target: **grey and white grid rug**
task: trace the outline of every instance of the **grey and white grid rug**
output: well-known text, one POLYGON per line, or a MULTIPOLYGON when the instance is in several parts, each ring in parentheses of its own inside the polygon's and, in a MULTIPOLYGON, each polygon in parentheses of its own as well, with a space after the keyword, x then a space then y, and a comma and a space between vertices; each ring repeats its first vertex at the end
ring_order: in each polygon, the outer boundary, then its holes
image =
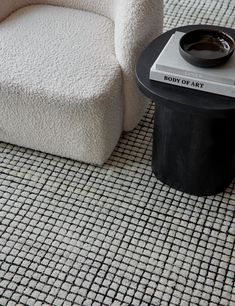
MULTIPOLYGON (((235 183, 231 184, 224 193, 208 197, 196 197, 179 192, 164 185, 155 178, 151 171, 151 156, 153 117, 154 106, 151 105, 144 119, 134 131, 123 135, 117 148, 107 163, 101 168, 7 144, 0 142, 0 306, 24 305, 37 306, 45 305, 108 306, 169 306, 173 305, 220 306, 235 306, 235 221, 234 217, 235 203, 235 183)), ((166 0, 165 5, 165 30, 184 24, 205 23, 235 27, 235 0, 166 0)))

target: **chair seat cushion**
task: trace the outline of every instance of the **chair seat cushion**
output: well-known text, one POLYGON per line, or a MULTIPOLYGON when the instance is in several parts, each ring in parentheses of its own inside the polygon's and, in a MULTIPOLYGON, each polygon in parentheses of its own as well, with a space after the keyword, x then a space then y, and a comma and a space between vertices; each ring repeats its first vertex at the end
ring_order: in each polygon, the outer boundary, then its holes
POLYGON ((19 9, 0 24, 0 140, 6 141, 39 150, 92 163, 101 164, 108 158, 116 144, 122 130, 123 111, 122 98, 122 83, 121 70, 115 56, 114 41, 114 25, 112 21, 101 15, 68 8, 45 5, 33 5, 19 9))

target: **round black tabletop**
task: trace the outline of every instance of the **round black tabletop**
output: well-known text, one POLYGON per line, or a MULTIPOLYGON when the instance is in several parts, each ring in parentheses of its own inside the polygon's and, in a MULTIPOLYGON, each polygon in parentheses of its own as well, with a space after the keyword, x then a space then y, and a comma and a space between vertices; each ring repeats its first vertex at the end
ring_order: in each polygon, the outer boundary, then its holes
POLYGON ((157 98, 159 97, 164 99, 165 106, 167 106, 190 112, 197 112, 221 116, 226 115, 227 117, 229 112, 234 114, 235 108, 235 98, 225 96, 187 88, 156 81, 150 80, 149 75, 151 67, 160 53, 171 36, 176 31, 187 32, 201 28, 213 28, 222 30, 235 39, 235 30, 228 28, 215 26, 201 25, 189 25, 191 26, 186 26, 175 28, 161 35, 151 42, 149 46, 143 51, 137 63, 136 69, 137 85, 143 93, 154 101, 158 101, 157 98))

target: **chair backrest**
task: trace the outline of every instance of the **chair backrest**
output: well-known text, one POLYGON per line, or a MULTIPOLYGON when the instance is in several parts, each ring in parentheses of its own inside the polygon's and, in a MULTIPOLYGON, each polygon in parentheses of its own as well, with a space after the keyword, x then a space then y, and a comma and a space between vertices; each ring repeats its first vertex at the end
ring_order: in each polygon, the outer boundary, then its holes
POLYGON ((22 7, 33 4, 47 4, 67 7, 79 9, 88 11, 100 14, 112 19, 114 18, 114 10, 115 3, 119 0, 0 0, 0 21, 6 17, 12 12, 22 7))
POLYGON ((115 23, 115 50, 117 59, 123 71, 124 91, 124 130, 130 130, 134 127, 142 116, 144 111, 143 95, 137 90, 135 79, 135 67, 137 59, 141 52, 148 43, 162 32, 163 20, 163 0, 0 0, 0 21, 13 11, 21 7, 32 4, 47 4, 67 7, 94 12, 112 19, 115 23))

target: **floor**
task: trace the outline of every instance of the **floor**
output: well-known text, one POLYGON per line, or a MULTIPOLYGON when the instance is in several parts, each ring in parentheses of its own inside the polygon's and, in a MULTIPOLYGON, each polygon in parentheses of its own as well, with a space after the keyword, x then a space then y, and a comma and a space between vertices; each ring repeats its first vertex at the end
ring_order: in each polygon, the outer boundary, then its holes
MULTIPOLYGON (((175 190, 163 184, 154 177, 151 170, 152 134, 154 105, 151 104, 145 117, 134 131, 123 135, 118 146, 107 163, 101 168, 0 142, 0 306, 25 305, 36 306, 47 305, 138 306, 198 305, 209 306, 235 306, 235 220, 234 216, 235 200, 235 181, 224 192, 211 197, 195 197, 175 190)), ((235 1, 167 0, 165 4, 165 31, 177 25, 193 23, 209 23, 235 27, 234 13, 235 1)))

